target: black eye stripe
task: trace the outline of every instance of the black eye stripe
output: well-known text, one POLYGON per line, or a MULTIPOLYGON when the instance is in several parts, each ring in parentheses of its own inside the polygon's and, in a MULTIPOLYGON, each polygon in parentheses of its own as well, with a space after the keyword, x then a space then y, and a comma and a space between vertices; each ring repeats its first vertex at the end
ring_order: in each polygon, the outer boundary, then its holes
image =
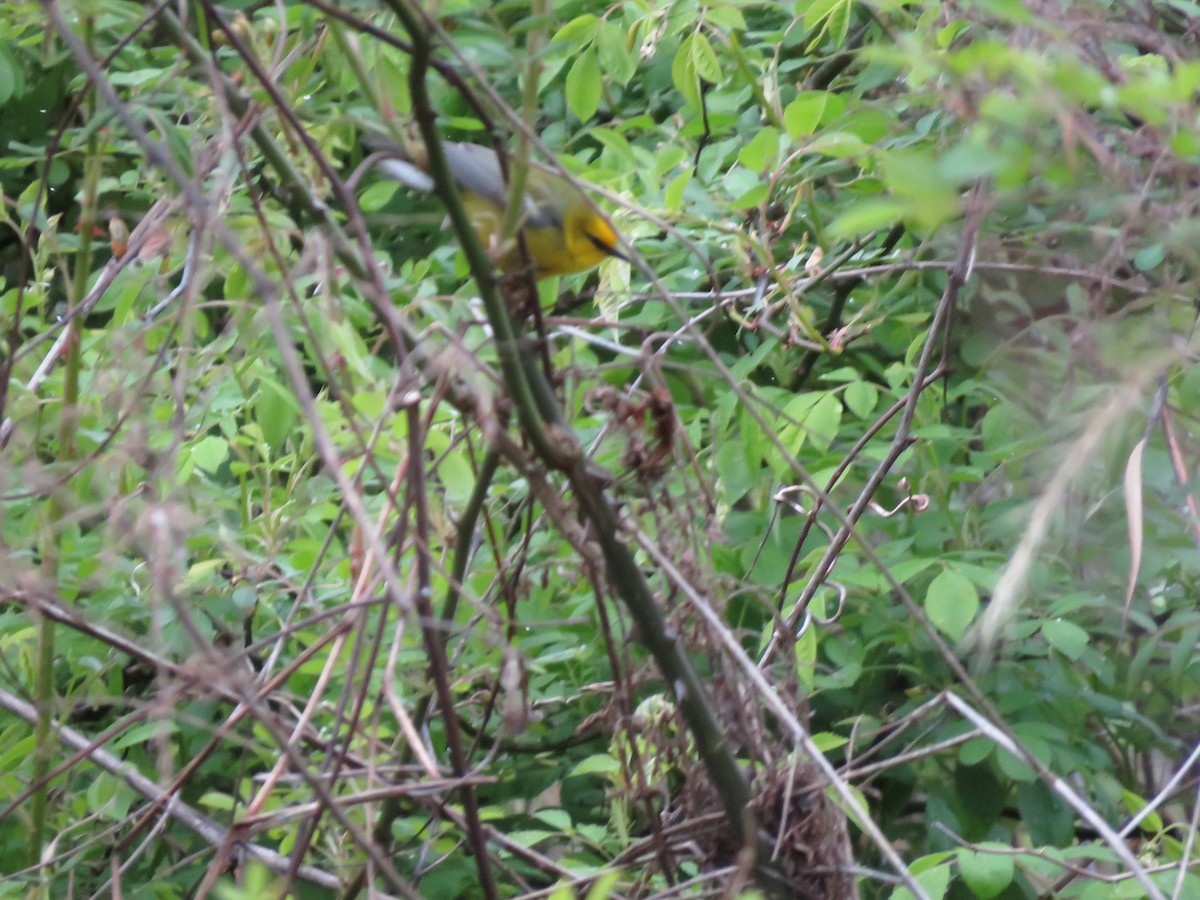
POLYGON ((584 234, 591 243, 602 253, 609 256, 629 262, 629 258, 614 245, 608 243, 595 235, 585 231, 584 234))
POLYGON ((598 249, 607 254, 611 254, 614 248, 609 244, 591 233, 585 232, 585 235, 590 242, 598 249))

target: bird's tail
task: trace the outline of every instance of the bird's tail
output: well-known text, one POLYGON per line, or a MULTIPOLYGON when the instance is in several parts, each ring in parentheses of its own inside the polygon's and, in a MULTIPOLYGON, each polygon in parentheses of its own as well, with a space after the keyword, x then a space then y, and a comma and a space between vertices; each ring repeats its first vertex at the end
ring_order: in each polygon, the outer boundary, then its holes
MULTIPOLYGON (((387 177, 395 180, 414 190, 429 192, 433 190, 434 184, 432 178, 424 171, 419 157, 423 155, 406 146, 399 144, 388 135, 367 129, 363 134, 362 141, 365 148, 373 154, 381 156, 376 165, 379 171, 387 177)), ((414 143, 413 147, 421 147, 414 143)))

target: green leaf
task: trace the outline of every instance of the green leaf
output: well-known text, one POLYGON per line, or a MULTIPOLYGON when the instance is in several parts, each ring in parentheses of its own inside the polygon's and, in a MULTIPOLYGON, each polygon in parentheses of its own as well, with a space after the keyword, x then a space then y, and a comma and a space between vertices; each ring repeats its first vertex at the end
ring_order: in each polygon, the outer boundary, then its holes
POLYGON ((796 675, 803 687, 808 691, 812 690, 816 664, 818 643, 817 641, 816 628, 811 622, 809 625, 795 642, 796 675))
POLYGON ((566 777, 573 777, 585 775, 608 775, 620 771, 620 763, 612 756, 608 754, 595 754, 582 760, 570 771, 566 777))
POLYGON ((596 47, 600 64, 604 71, 616 82, 623 86, 628 84, 637 70, 637 64, 629 47, 624 29, 607 19, 601 22, 597 36, 596 47))
POLYGON ((120 822, 126 818, 133 801, 132 791, 123 780, 107 773, 101 771, 89 783, 86 790, 87 803, 89 811, 111 821, 120 822))
MULTIPOLYGON (((1148 804, 1143 798, 1128 789, 1121 789, 1122 801, 1131 815, 1137 815, 1148 804)), ((1139 826, 1142 830, 1152 835, 1162 834, 1165 825, 1160 815, 1153 811, 1143 818, 1139 826)))
POLYGON ((716 453, 716 463, 719 480, 727 501, 731 503, 741 499, 745 494, 758 484, 759 480, 756 472, 751 470, 748 464, 745 450, 737 440, 725 440, 716 453))
POLYGON ((594 116, 598 108, 602 93, 602 75, 595 49, 589 48, 576 59, 569 70, 566 79, 566 97, 568 106, 581 122, 586 122, 594 116))
POLYGON ((979 608, 979 598, 973 583, 955 570, 948 568, 935 577, 926 594, 924 608, 932 623, 955 642, 962 637, 973 620, 979 608))
POLYGON ((805 147, 806 152, 819 153, 834 159, 840 159, 863 153, 868 149, 868 145, 857 135, 849 132, 839 131, 822 132, 805 147))
MULTIPOLYGON (((997 760, 1001 771, 1008 777, 1015 781, 1024 782, 1030 782, 1036 780, 1036 774, 1032 767, 1013 754, 1001 748, 997 754, 997 760)), ((1027 739, 1022 742, 1028 752, 1036 757, 1035 744, 1040 744, 1042 750, 1048 750, 1040 739, 1032 740, 1027 739)))
POLYGON ((805 91, 798 94, 784 109, 783 121, 789 135, 794 138, 806 137, 813 134, 821 122, 839 115, 845 109, 845 101, 835 95, 825 91, 805 91))
POLYGON ((191 446, 189 456, 196 467, 210 474, 218 469, 225 460, 228 453, 228 442, 223 438, 214 435, 210 435, 203 438, 191 446))
POLYGON ((957 214, 961 207, 960 188, 939 168, 939 161, 929 149, 910 149, 893 151, 881 156, 884 179, 889 191, 899 198, 907 200, 906 215, 914 217, 928 227, 933 227, 957 214))
POLYGON ((584 14, 573 19, 564 25, 556 32, 551 41, 552 44, 565 44, 575 49, 580 49, 590 43, 596 36, 601 21, 595 14, 584 14))
POLYGON ((507 833, 507 838, 512 841, 518 846, 526 848, 530 848, 543 841, 548 839, 561 837, 558 833, 533 829, 526 829, 524 830, 515 830, 507 833))
POLYGON ((769 185, 760 183, 752 186, 731 201, 730 206, 735 209, 748 209, 756 207, 765 202, 769 196, 769 185))
POLYGON ((20 71, 4 48, 0 45, 0 106, 4 105, 17 91, 18 82, 20 75, 20 71))
MULTIPOLYGON (((1072 842, 1074 831, 1074 813, 1068 805, 1044 783, 1037 780, 1017 785, 1017 809, 1021 820, 1029 830, 1033 845, 1059 845, 1072 842)), ((1000 757, 1008 755, 1001 753, 1000 757)))
POLYGON ((691 53, 693 57, 694 70, 699 78, 712 84, 718 83, 721 79, 722 72, 719 60, 707 36, 702 32, 696 32, 692 35, 691 48, 691 53))
POLYGON ((603 824, 589 824, 581 822, 576 822, 574 828, 575 832, 584 840, 597 844, 604 842, 609 836, 608 827, 603 824))
POLYGON ((108 77, 112 84, 124 86, 139 86, 150 82, 162 80, 167 74, 167 70, 152 68, 141 68, 131 71, 121 71, 111 72, 108 77))
POLYGON ((820 32, 814 36, 814 43, 827 33, 835 47, 841 47, 845 40, 848 30, 852 5, 852 0, 814 0, 814 2, 800 2, 797 6, 797 13, 803 13, 805 29, 810 33, 815 32, 820 25, 820 32))
POLYGON ((664 206, 667 210, 678 211, 682 203, 683 195, 692 177, 692 170, 688 168, 670 180, 664 192, 664 206))
MULTIPOLYGON (((797 396, 788 403, 783 412, 789 418, 795 420, 796 424, 785 426, 783 432, 791 434, 798 430, 800 439, 793 445, 796 453, 804 443, 809 442, 821 451, 827 450, 836 436, 840 425, 842 410, 842 404, 835 391, 824 392, 812 391, 797 396)), ((791 437, 784 440, 790 443, 791 437)))
POLYGON ((768 125, 758 132, 742 149, 738 155, 738 160, 749 169, 761 173, 774 168, 779 150, 780 136, 778 131, 768 125))
POLYGON ((537 811, 533 816, 539 821, 561 832, 565 832, 570 830, 572 825, 572 821, 569 813, 565 810, 557 808, 545 808, 537 811))
MULTIPOLYGON (((850 821, 860 828, 862 828, 857 812, 847 803, 841 797, 830 785, 825 792, 826 797, 829 801, 842 810, 850 821)), ((851 794, 858 803, 860 808, 870 813, 872 806, 858 786, 851 784, 846 785, 851 794)))
POLYGON ((903 217, 906 207, 901 201, 879 198, 875 198, 852 204, 832 221, 828 230, 832 237, 845 238, 861 235, 877 228, 892 225, 903 217))
POLYGON ((829 753, 842 747, 848 744, 849 740, 844 736, 830 732, 817 732, 811 736, 814 745, 823 753, 829 753))
MULTIPOLYGON (((940 900, 945 896, 950 880, 951 868, 948 863, 940 864, 928 869, 920 870, 920 859, 910 867, 917 882, 931 900, 940 900)), ((915 900, 915 895, 906 887, 899 887, 890 894, 891 900, 915 900)))
POLYGON ((747 28, 746 20, 741 11, 734 4, 705 4, 704 16, 706 23, 727 34, 743 31, 747 28))
POLYGON ((255 420, 259 425, 267 442, 275 449, 283 447, 289 436, 294 433, 295 424, 300 414, 299 404, 292 392, 273 380, 263 378, 259 380, 257 393, 254 404, 255 420))
POLYGON ((1041 626, 1041 632, 1051 646, 1070 660, 1075 661, 1081 657, 1088 644, 1089 638, 1087 631, 1071 622, 1063 619, 1054 619, 1043 622, 1041 626))
POLYGON ((987 738, 973 738, 962 745, 959 750, 958 759, 964 766, 975 766, 990 756, 995 748, 994 742, 987 738))
POLYGON ((244 269, 237 265, 229 266, 223 288, 224 296, 228 299, 244 299, 249 296, 251 291, 250 280, 244 269))
POLYGON ((892 564, 890 570, 892 577, 898 582, 903 584, 935 563, 935 559, 927 557, 911 556, 911 555, 892 564))
POLYGON ((931 870, 939 866, 946 861, 953 859, 954 855, 954 851, 940 851, 925 855, 913 861, 910 865, 910 870, 915 876, 931 870))
POLYGON ((847 385, 844 392, 844 398, 846 405, 855 416, 864 419, 868 417, 874 409, 878 399, 878 389, 867 381, 854 381, 847 385))
POLYGON ((139 747, 155 738, 179 733, 179 723, 169 719, 164 719, 158 721, 143 723, 127 730, 116 740, 110 746, 114 749, 123 749, 133 746, 139 747))
POLYGON ((694 65, 688 44, 690 38, 683 41, 675 54, 672 64, 672 82, 687 104, 695 108, 699 107, 699 88, 696 78, 694 65))
POLYGON ((807 430, 811 445, 822 451, 828 450, 836 436, 840 425, 843 408, 841 401, 834 392, 826 392, 818 400, 802 423, 807 430))
POLYGON ((1179 633, 1176 645, 1171 652, 1168 665, 1168 670, 1172 678, 1177 681, 1183 678, 1184 674, 1195 662, 1195 648, 1200 642, 1200 624, 1185 629, 1179 633))
POLYGON ((624 169, 633 169, 643 163, 646 151, 640 148, 635 149, 626 137, 614 129, 596 125, 589 130, 589 135, 604 147, 607 157, 605 161, 612 167, 618 167, 624 169))
POLYGON ((217 810, 226 811, 230 811, 237 807, 234 799, 229 794, 211 791, 200 796, 197 801, 198 805, 217 810))
POLYGON ((362 193, 359 198, 359 205, 363 212, 370 213, 376 212, 388 203, 395 195, 400 187, 400 183, 391 179, 383 179, 373 184, 362 193))
POLYGON ((1014 875, 1014 860, 1009 846, 999 843, 987 842, 980 845, 980 849, 992 849, 996 851, 992 853, 963 848, 958 851, 958 863, 963 879, 976 897, 987 900, 999 894, 1012 882, 1014 875))
POLYGON ((460 453, 449 453, 442 460, 438 468, 438 475, 440 482, 445 488, 449 499, 457 504, 465 503, 474 489, 475 481, 474 473, 465 455, 460 453))
POLYGON ((1156 243, 1139 250, 1134 257, 1134 266, 1140 271, 1148 271, 1156 268, 1164 261, 1165 255, 1165 251, 1164 246, 1160 243, 1156 243))
POLYGON ((607 871, 602 874, 594 881, 584 900, 608 900, 621 876, 621 871, 607 871))

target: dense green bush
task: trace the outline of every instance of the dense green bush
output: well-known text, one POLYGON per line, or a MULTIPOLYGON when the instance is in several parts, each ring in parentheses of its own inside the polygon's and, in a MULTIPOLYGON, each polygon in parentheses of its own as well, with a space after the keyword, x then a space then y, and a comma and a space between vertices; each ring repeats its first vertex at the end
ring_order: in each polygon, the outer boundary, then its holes
POLYGON ((0 23, 0 428, 0 896, 353 896, 369 889, 399 896, 783 896, 1120 897, 1200 895, 1194 859, 1199 526, 1192 475, 1200 392, 1196 368, 1199 11, 1192 2, 1091 4, 772 2, 305 3, 164 5, 10 2, 0 23), (363 129, 390 125, 415 137, 426 93, 442 138, 504 145, 515 165, 550 158, 591 185, 637 258, 537 285, 475 277, 440 199, 407 191, 364 164, 363 129))

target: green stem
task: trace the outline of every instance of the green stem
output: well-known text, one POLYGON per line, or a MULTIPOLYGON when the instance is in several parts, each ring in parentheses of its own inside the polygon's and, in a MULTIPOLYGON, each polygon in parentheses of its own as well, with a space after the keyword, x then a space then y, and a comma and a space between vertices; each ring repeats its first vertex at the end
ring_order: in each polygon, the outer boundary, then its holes
MULTIPOLYGON (((540 23, 527 34, 526 51, 526 62, 522 95, 522 116, 527 126, 531 129, 535 118, 537 101, 537 88, 542 66, 538 54, 545 35, 545 22, 550 12, 546 0, 533 0, 531 7, 531 20, 540 23)), ((515 237, 524 209, 523 201, 528 174, 530 146, 528 138, 523 131, 518 138, 518 148, 515 158, 511 158, 507 174, 509 187, 505 212, 500 231, 501 244, 515 237)))
MULTIPOLYGON (((79 410, 80 340, 79 323, 73 312, 86 294, 93 252, 93 229, 97 223, 97 201, 101 164, 95 129, 88 138, 79 224, 80 245, 74 261, 73 276, 68 295, 68 335, 65 345, 62 403, 59 422, 58 459, 64 463, 75 458, 79 410)), ((36 786, 31 798, 31 831, 29 845, 29 861, 31 865, 39 864, 46 838, 50 788, 49 774, 57 743, 51 733, 53 715, 58 706, 54 683, 56 635, 55 621, 42 615, 37 628, 34 693, 38 710, 33 758, 33 782, 36 786)), ((43 550, 42 568, 50 583, 57 582, 62 555, 58 525, 67 511, 57 491, 47 500, 42 542, 43 550)), ((93 21, 90 17, 83 20, 81 29, 84 42, 91 48, 93 35, 93 21)), ((85 108, 88 121, 95 116, 95 95, 89 94, 85 108)))

